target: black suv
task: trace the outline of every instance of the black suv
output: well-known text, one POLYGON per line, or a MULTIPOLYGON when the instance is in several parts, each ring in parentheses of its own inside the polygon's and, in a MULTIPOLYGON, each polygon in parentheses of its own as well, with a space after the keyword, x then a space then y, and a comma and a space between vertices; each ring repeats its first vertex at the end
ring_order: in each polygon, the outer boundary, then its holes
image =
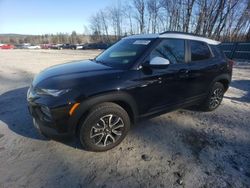
POLYGON ((196 105, 207 112, 216 109, 220 104, 231 80, 233 62, 225 58, 219 47, 219 42, 198 36, 182 33, 166 32, 161 34, 139 35, 126 37, 119 41, 92 60, 77 61, 51 67, 43 71, 34 78, 27 95, 29 110, 33 117, 34 125, 44 134, 49 136, 58 135, 76 135, 85 149, 96 151, 104 151, 113 148, 123 140, 129 130, 131 124, 144 117, 150 117, 180 108, 196 105))

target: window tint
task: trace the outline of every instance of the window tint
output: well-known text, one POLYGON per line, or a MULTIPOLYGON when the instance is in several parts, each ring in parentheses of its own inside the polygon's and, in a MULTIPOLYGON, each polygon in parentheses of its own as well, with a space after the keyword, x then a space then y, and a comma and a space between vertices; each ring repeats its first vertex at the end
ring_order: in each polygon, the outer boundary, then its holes
POLYGON ((211 54, 209 49, 206 43, 195 41, 190 41, 191 51, 191 59, 192 61, 196 61, 208 59, 211 57, 211 54))
POLYGON ((185 45, 184 40, 178 39, 165 39, 152 51, 150 55, 150 59, 154 58, 155 57, 161 57, 167 59, 173 64, 178 63, 182 63, 184 62, 185 52, 185 45))

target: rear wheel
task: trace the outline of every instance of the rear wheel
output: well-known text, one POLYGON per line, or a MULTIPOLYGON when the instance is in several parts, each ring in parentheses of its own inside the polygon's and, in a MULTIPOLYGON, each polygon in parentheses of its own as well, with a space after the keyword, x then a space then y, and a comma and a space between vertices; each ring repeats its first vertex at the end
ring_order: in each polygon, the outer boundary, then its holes
POLYGON ((110 149, 118 145, 125 137, 130 127, 130 121, 129 117, 127 113, 123 108, 116 104, 112 103, 103 103, 98 105, 91 109, 91 110, 84 121, 82 123, 79 134, 81 144, 82 144, 85 149, 95 151, 105 151, 110 149))
POLYGON ((207 111, 212 111, 216 109, 221 103, 224 95, 225 89, 222 83, 218 82, 216 82, 211 89, 205 101, 204 102, 201 106, 202 110, 207 111))

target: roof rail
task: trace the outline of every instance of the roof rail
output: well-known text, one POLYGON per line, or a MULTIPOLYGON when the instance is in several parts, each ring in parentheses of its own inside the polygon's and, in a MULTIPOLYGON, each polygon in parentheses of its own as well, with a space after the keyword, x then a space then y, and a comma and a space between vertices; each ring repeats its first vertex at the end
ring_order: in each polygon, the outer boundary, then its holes
POLYGON ((216 45, 220 44, 220 42, 215 40, 210 39, 206 37, 197 35, 190 33, 181 32, 175 31, 168 31, 158 34, 144 34, 134 35, 126 37, 124 38, 128 39, 133 38, 131 39, 140 38, 168 38, 183 39, 194 40, 201 41, 205 42, 209 44, 216 45))
POLYGON ((190 33, 181 32, 175 31, 167 31, 159 34, 159 38, 179 38, 192 40, 196 40, 205 42, 209 44, 216 45, 217 45, 221 42, 214 40, 210 39, 206 37, 197 35, 190 33))
POLYGON ((207 36, 201 35, 200 35, 192 33, 177 31, 165 31, 161 33, 159 33, 159 35, 166 34, 183 34, 192 36, 205 37, 207 36))

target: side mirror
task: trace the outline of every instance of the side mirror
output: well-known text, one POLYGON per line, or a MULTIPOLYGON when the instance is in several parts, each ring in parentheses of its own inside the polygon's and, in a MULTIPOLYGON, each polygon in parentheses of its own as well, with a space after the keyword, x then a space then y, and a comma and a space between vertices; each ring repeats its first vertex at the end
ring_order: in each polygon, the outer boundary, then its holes
POLYGON ((160 68, 164 68, 171 63, 170 62, 168 59, 167 59, 160 57, 155 57, 151 59, 149 63, 150 67, 160 68))

